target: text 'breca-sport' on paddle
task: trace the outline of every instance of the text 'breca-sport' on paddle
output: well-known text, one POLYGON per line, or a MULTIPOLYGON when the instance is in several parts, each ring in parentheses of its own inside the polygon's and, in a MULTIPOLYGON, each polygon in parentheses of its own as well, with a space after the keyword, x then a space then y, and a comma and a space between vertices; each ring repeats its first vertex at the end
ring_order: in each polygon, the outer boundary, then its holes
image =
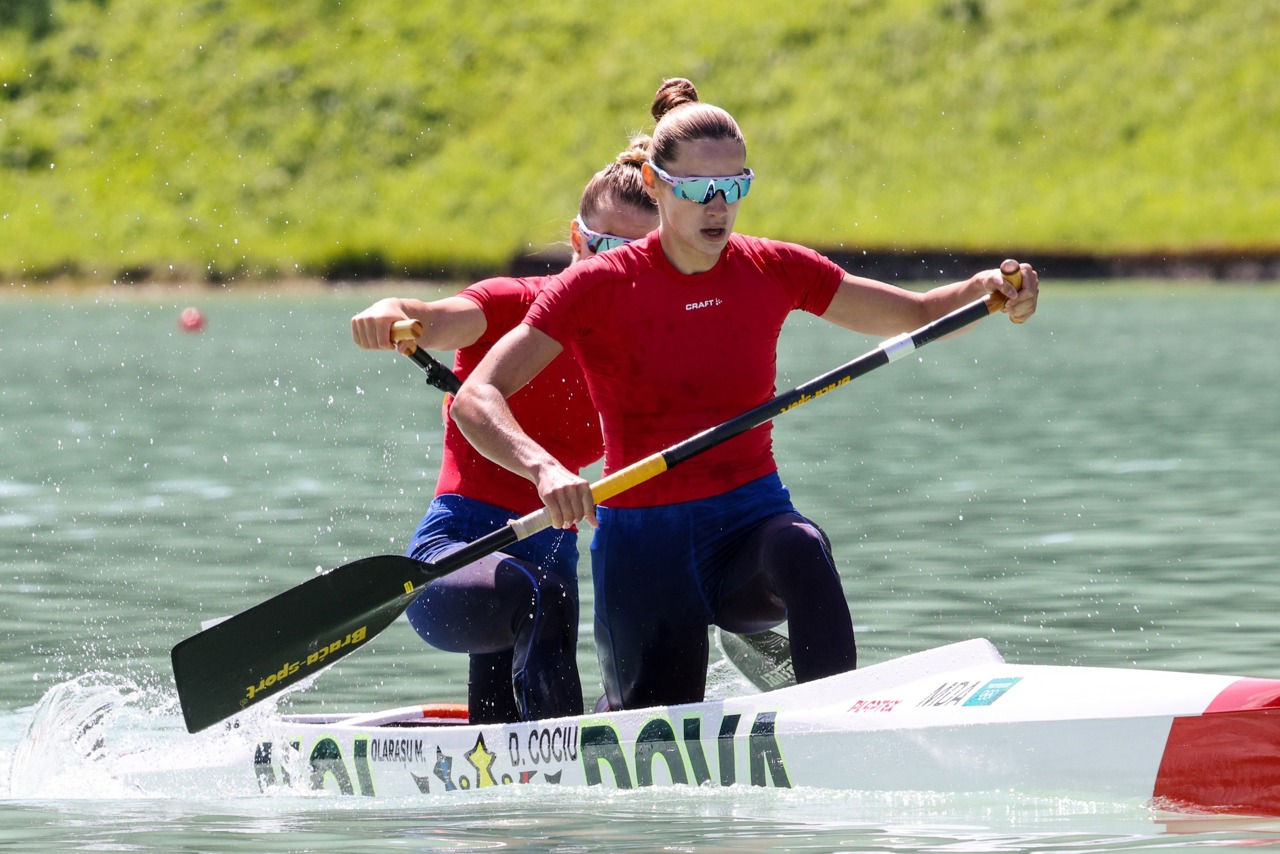
MULTIPOLYGON (((543 507, 435 561, 425 563, 398 554, 370 557, 334 568, 178 643, 170 653, 178 695, 188 732, 198 732, 291 687, 359 649, 398 618, 429 582, 550 527, 550 513, 543 507)), ((843 386, 854 379, 1000 310, 1007 299, 1001 293, 990 293, 914 331, 891 337, 864 355, 779 395, 748 411, 600 479, 590 487, 595 503, 603 502, 757 426, 843 386)), ((1016 287, 1021 287, 1021 272, 1015 261, 1001 264, 1002 275, 1016 287)), ((431 380, 432 371, 415 358, 431 380)))

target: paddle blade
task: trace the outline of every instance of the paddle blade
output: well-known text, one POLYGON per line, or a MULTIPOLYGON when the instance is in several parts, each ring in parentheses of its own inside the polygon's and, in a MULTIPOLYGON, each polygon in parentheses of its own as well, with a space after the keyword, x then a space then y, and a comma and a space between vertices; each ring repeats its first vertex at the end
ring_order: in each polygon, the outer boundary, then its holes
POLYGON ((415 598, 415 590, 429 580, 431 566, 402 556, 389 555, 367 558, 332 569, 178 643, 170 653, 179 698, 188 732, 198 732, 294 685, 360 648, 393 622, 415 598))
POLYGON ((753 634, 739 635, 717 629, 717 635, 721 650, 729 661, 745 678, 762 691, 767 691, 796 684, 789 639, 778 632, 768 631, 753 634))

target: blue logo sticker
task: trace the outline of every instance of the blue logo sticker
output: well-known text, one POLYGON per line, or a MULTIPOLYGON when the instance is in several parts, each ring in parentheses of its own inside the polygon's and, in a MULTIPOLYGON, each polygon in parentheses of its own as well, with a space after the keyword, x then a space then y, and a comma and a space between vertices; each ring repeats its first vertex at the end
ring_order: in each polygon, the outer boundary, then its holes
POLYGON ((991 680, 972 695, 963 705, 968 706, 990 706, 1006 692, 1020 681, 1021 677, 1006 677, 991 680))

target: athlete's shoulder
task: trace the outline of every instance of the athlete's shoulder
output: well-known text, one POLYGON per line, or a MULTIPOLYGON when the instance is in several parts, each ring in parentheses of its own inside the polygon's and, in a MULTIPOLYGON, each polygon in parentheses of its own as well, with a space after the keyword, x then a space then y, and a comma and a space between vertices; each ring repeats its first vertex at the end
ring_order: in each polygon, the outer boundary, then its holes
POLYGON ((506 332, 518 325, 535 301, 549 277, 495 277, 478 282, 460 291, 458 296, 469 300, 483 313, 486 323, 485 332, 476 343, 485 346, 491 345, 506 332))
POLYGON ((620 282, 631 281, 653 266, 653 253, 661 251, 654 234, 650 236, 600 254, 571 265, 551 279, 544 290, 582 295, 603 289, 620 282))
POLYGON ((635 275, 654 266, 656 260, 663 257, 658 233, 656 230, 644 237, 622 246, 597 255, 583 263, 598 271, 593 274, 603 279, 635 275))
POLYGON ((531 304, 541 290, 552 277, 546 276, 538 277, 494 277, 475 283, 460 291, 458 295, 467 298, 482 305, 496 301, 520 301, 531 304))
POLYGON ((766 263, 833 263, 820 253, 808 247, 795 243, 735 233, 730 237, 730 246, 737 252, 766 263))
POLYGON ((819 252, 799 244, 742 235, 739 241, 731 243, 736 264, 741 268, 748 268, 787 294, 792 309, 801 309, 820 315, 825 311, 844 276, 844 270, 819 252))

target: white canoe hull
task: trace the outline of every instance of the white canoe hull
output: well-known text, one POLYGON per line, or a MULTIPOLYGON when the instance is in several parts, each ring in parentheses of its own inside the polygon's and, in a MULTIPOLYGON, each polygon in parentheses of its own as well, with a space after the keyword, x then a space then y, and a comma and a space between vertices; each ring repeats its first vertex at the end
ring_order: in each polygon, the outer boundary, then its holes
POLYGON ((1165 809, 1280 816, 1280 681, 1157 671, 1007 664, 986 640, 970 640, 800 686, 724 700, 514 725, 426 725, 421 706, 370 715, 257 718, 220 733, 185 736, 159 755, 137 752, 121 765, 122 776, 149 790, 197 773, 218 794, 288 790, 360 797, 416 797, 510 785, 627 788, 672 785, 798 787, 887 792, 1008 793, 1149 803, 1165 809))

